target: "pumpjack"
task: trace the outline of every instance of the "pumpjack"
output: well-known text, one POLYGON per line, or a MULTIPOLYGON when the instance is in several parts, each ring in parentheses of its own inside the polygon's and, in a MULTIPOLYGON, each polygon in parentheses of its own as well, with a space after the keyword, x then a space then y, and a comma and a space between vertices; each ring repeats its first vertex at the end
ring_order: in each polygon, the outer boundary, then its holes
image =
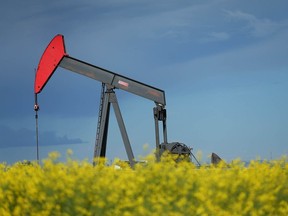
POLYGON ((129 139, 121 113, 115 90, 123 90, 128 92, 145 98, 154 102, 155 106, 153 109, 153 113, 155 124, 156 158, 159 162, 162 154, 166 151, 177 156, 193 159, 200 165, 193 153, 191 148, 180 142, 173 142, 169 143, 167 140, 167 129, 166 122, 167 116, 166 107, 165 92, 162 90, 110 71, 69 56, 66 51, 63 35, 57 34, 48 45, 43 54, 38 65, 35 77, 34 89, 35 97, 35 103, 34 108, 37 114, 39 107, 37 100, 37 96, 43 89, 58 67, 60 67, 98 81, 102 83, 102 88, 100 100, 98 119, 96 134, 96 138, 94 150, 94 157, 97 161, 97 158, 106 157, 106 152, 108 131, 110 110, 111 104, 112 104, 125 148, 130 165, 133 167, 135 163, 135 160, 129 139), (159 126, 161 121, 162 122, 163 142, 160 142, 159 126))

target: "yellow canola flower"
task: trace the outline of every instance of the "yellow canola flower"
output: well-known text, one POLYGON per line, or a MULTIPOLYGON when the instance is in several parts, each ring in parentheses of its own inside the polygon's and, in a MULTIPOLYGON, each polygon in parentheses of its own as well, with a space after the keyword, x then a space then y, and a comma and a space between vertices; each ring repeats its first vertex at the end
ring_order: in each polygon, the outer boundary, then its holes
MULTIPOLYGON (((153 160, 150 155, 147 159, 147 163, 137 164, 132 170, 127 164, 118 160, 113 164, 107 167, 105 159, 97 160, 97 167, 86 161, 75 161, 68 157, 66 162, 58 162, 59 154, 54 152, 45 160, 41 166, 36 163, 17 163, 11 166, 0 164, 0 215, 88 215, 141 215, 169 215, 173 216, 190 215, 288 215, 288 167, 286 158, 266 162, 251 161, 249 166, 245 166, 241 161, 235 161, 230 164, 221 164, 217 166, 210 165, 198 167, 191 163, 184 161, 177 163, 168 156, 158 163, 153 160), (116 164, 122 169, 114 169, 116 164)), ((69 152, 68 156, 72 156, 72 152, 69 152)))

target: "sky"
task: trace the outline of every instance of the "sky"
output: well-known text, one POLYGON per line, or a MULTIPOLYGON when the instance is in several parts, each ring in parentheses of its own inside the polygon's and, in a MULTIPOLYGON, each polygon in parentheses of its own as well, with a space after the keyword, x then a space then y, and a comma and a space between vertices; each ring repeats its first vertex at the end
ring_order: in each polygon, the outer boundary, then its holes
MULTIPOLYGON (((12 163, 25 160, 36 160, 36 143, 34 101, 34 80, 35 72, 42 54, 52 38, 58 34, 64 35, 67 54, 71 56, 164 90, 166 95, 168 141, 185 143, 202 162, 209 161, 210 153, 215 152, 227 162, 239 157, 243 160, 262 159, 275 159, 288 154, 288 103, 287 99, 288 85, 288 16, 287 12, 288 4, 287 0, 193 0, 95 0, 64 0, 58 1, 13 0, 2 2, 0 10, 0 60, 1 64, 0 81, 0 162, 12 163)), ((92 160, 95 142, 101 87, 101 83, 60 68, 58 68, 37 98, 40 106, 38 123, 39 129, 39 155, 41 160, 47 157, 49 152, 58 151, 64 159, 68 148, 74 152, 72 158, 79 160, 92 160)), ((137 159, 146 155, 155 149, 154 121, 153 114, 154 102, 116 89, 119 103, 134 154, 137 159)), ((112 161, 115 157, 125 160, 127 157, 113 111, 111 113, 107 150, 107 157, 112 161)))

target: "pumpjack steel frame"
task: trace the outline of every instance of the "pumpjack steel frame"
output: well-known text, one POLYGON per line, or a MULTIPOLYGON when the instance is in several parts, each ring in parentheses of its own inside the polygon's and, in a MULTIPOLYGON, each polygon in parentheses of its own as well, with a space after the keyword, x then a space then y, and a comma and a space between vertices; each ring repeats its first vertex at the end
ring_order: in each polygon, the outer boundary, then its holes
POLYGON ((99 67, 69 56, 66 52, 63 35, 56 35, 49 44, 43 54, 40 60, 35 77, 34 90, 36 100, 34 104, 38 106, 37 101, 37 96, 42 90, 55 71, 59 66, 63 68, 98 81, 102 82, 103 92, 101 96, 101 101, 99 109, 98 123, 97 128, 94 152, 94 158, 106 157, 106 151, 108 130, 110 110, 111 104, 112 104, 125 148, 131 166, 134 166, 135 160, 124 122, 114 89, 120 89, 145 98, 149 100, 154 101, 156 105, 153 110, 155 125, 156 153, 156 158, 160 161, 160 146, 167 143, 166 111, 165 106, 166 105, 165 96, 165 92, 162 90, 140 82, 99 67), (160 145, 159 122, 163 121, 163 137, 164 141, 160 145))

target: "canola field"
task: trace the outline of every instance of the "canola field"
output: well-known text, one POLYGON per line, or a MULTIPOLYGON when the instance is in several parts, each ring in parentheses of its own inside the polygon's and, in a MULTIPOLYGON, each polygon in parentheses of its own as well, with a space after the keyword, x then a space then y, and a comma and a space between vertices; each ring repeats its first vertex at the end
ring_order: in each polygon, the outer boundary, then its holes
POLYGON ((57 153, 53 153, 40 166, 36 163, 29 164, 19 163, 10 166, 0 163, 0 216, 21 215, 65 215, 109 215, 114 216, 143 215, 174 215, 230 215, 288 215, 288 168, 287 157, 273 161, 261 162, 251 161, 248 167, 239 161, 228 164, 223 164, 218 166, 208 165, 196 167, 191 163, 185 162, 176 163, 168 157, 158 164, 149 158, 147 164, 138 164, 132 169, 124 163, 120 164, 121 169, 116 169, 115 164, 107 166, 104 162, 96 166, 84 161, 75 161, 68 158, 66 162, 58 162, 57 153))

